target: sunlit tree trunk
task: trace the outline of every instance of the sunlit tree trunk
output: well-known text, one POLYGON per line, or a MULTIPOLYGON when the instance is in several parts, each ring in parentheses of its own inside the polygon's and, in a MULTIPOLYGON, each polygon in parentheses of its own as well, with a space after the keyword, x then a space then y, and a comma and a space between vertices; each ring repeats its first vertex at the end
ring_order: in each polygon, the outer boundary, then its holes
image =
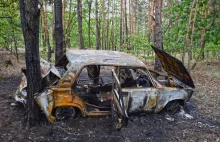
POLYGON ((41 8, 43 23, 43 24, 45 35, 46 41, 48 48, 48 60, 50 63, 51 59, 51 54, 52 54, 50 42, 49 35, 49 33, 47 25, 47 18, 46 14, 47 6, 47 1, 45 0, 44 3, 44 7, 41 8))
MULTIPOLYGON (((66 0, 62 0, 62 21, 63 29, 65 29, 65 12, 66 4, 66 0)), ((65 34, 65 33, 64 32, 64 34, 65 34)))
MULTIPOLYGON (((54 11, 55 7, 53 3, 52 8, 52 32, 53 46, 52 50, 53 52, 57 49, 54 48, 56 48, 55 35, 55 9, 54 11)), ((56 54, 56 53, 55 52, 55 54, 56 54)))
POLYGON ((64 38, 63 43, 63 47, 65 53, 66 51, 66 40, 65 42, 66 37, 65 34, 66 36, 65 29, 65 14, 66 4, 66 0, 61 0, 63 1, 62 4, 62 18, 63 32, 64 38))
POLYGON ((149 6, 147 7, 149 7, 148 14, 148 42, 155 42, 153 36, 154 38, 154 33, 152 33, 156 30, 154 30, 155 26, 155 22, 154 15, 155 4, 154 0, 150 0, 149 2, 149 6))
POLYGON ((112 24, 111 37, 112 46, 112 50, 115 50, 115 41, 114 43, 115 39, 114 37, 115 35, 115 30, 114 32, 115 28, 115 20, 114 22, 115 16, 115 0, 112 0, 112 10, 113 8, 112 15, 112 24))
POLYGON ((71 31, 70 26, 71 25, 73 20, 72 11, 72 4, 73 6, 72 0, 70 0, 69 3, 69 10, 68 17, 68 21, 65 31, 66 36, 65 37, 65 48, 70 48, 71 47, 70 38, 71 31))
POLYGON ((125 6, 124 10, 125 22, 125 34, 126 34, 125 38, 126 44, 126 48, 128 48, 128 26, 127 13, 127 7, 126 9, 127 5, 127 0, 124 0, 124 8, 125 6))
POLYGON ((78 22, 78 27, 79 37, 80 45, 80 49, 84 49, 84 43, 82 31, 82 0, 77 0, 77 8, 78 22))
POLYGON ((139 0, 136 0, 136 8, 135 12, 136 10, 135 14, 136 12, 135 17, 135 33, 138 34, 139 34, 139 0))
POLYGON ((133 34, 134 32, 134 8, 133 1, 131 0, 129 0, 129 10, 130 22, 129 20, 130 24, 130 34, 133 34))
POLYGON ((192 50, 194 35, 195 27, 197 12, 198 2, 196 2, 196 6, 194 10, 194 16, 193 20, 192 29, 191 34, 192 32, 191 37, 189 49, 188 56, 188 72, 190 72, 191 65, 192 55, 192 50))
POLYGON ((105 46, 106 38, 105 30, 106 26, 105 15, 105 0, 102 0, 102 40, 101 45, 103 50, 107 48, 105 46))
MULTIPOLYGON (((156 39, 155 44, 156 48, 162 49, 162 32, 161 25, 162 27, 161 22, 161 12, 162 4, 162 0, 156 0, 155 15, 155 23, 156 21, 155 30, 155 37, 156 39)), ((156 56, 155 60, 155 64, 154 69, 157 71, 162 71, 162 67, 160 62, 157 56, 156 56)))
POLYGON ((121 0, 121 6, 120 19, 120 45, 121 47, 124 43, 124 8, 123 4, 124 6, 123 0, 121 0))
POLYGON ((186 32, 184 44, 183 53, 182 59, 183 65, 185 63, 185 59, 186 49, 188 44, 189 38, 189 34, 191 27, 191 21, 194 7, 196 0, 194 0, 191 8, 189 17, 188 24, 186 26, 187 30, 186 28, 187 31, 186 32))
POLYGON ((146 27, 147 19, 147 12, 148 14, 147 10, 147 6, 145 6, 145 0, 143 0, 144 7, 143 12, 144 10, 144 24, 143 31, 144 29, 143 34, 144 38, 146 35, 146 29, 147 25, 146 27))
POLYGON ((91 31, 91 12, 92 0, 88 0, 88 47, 91 48, 91 33, 90 35, 91 31))
POLYGON ((98 0, 95 0, 95 14, 96 28, 96 50, 99 50, 100 49, 99 46, 100 34, 99 36, 100 31, 99 33, 99 27, 98 14, 98 0))
MULTIPOLYGON (((46 39, 45 35, 44 28, 40 28, 40 33, 39 33, 41 38, 43 39, 39 40, 43 42, 43 45, 42 46, 45 47, 46 47, 46 39)), ((43 24, 43 17, 41 17, 40 20, 40 27, 41 27, 45 26, 43 24)), ((41 44, 39 45, 41 46, 41 44)))
MULTIPOLYGON (((201 53, 201 59, 205 59, 204 49, 205 45, 206 31, 205 25, 204 25, 200 28, 202 28, 201 33, 200 43, 201 53)), ((202 15, 202 19, 204 22, 207 18, 207 8, 206 10, 207 6, 208 5, 203 4, 201 15, 202 15)), ((205 2, 205 0, 201 0, 204 2, 205 2)))
POLYGON ((109 10, 110 6, 110 0, 108 0, 108 6, 107 11, 108 15, 107 18, 108 16, 107 22, 107 26, 106 31, 107 29, 106 38, 106 48, 108 51, 110 46, 109 37, 109 29, 110 15, 110 8, 109 10))
POLYGON ((201 59, 204 59, 205 58, 204 51, 205 43, 205 39, 206 31, 204 27, 202 27, 201 34, 202 32, 200 40, 200 47, 202 52, 201 53, 201 59))
MULTIPOLYGON (((178 16, 176 17, 176 22, 175 22, 175 25, 172 26, 175 27, 177 29, 179 28, 179 17, 178 16), (175 26, 175 25, 177 25, 175 26)), ((176 39, 178 39, 179 38, 179 30, 177 30, 177 32, 176 32, 176 39)), ((179 0, 176 0, 176 3, 178 3, 179 2, 179 0)))

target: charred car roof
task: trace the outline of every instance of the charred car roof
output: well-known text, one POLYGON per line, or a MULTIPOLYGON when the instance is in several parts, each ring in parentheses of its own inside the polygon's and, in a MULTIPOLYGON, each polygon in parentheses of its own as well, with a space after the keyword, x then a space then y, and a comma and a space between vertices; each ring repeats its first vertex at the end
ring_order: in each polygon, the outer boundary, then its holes
POLYGON ((146 65, 141 61, 135 57, 125 53, 117 51, 113 51, 95 50, 68 50, 65 55, 61 58, 56 65, 57 66, 63 66, 64 64, 68 64, 67 61, 67 59, 70 64, 70 69, 73 70, 77 70, 84 66, 89 65, 93 65, 91 64, 98 65, 110 65, 125 66, 129 66, 146 67, 146 65))
POLYGON ((74 82, 75 78, 79 72, 82 68, 88 65, 94 65, 113 66, 128 66, 135 67, 146 68, 146 65, 140 60, 135 57, 125 53, 117 51, 113 51, 95 50, 68 50, 64 56, 57 62, 55 66, 57 67, 61 66, 65 68, 67 70, 60 81, 58 83, 60 87, 70 87, 74 82))

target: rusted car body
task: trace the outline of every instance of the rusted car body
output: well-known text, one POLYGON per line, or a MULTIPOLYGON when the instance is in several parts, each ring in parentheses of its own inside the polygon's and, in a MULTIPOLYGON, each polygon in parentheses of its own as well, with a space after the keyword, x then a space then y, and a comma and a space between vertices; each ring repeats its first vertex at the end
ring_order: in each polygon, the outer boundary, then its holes
MULTIPOLYGON (((163 51, 153 47, 155 52, 159 58, 164 69, 167 73, 165 76, 157 72, 147 69, 147 65, 138 59, 125 53, 116 51, 78 50, 68 50, 55 66, 52 65, 43 60, 41 61, 42 75, 46 82, 47 86, 43 92, 39 93, 34 97, 36 101, 50 121, 61 120, 67 117, 72 118, 76 117, 77 113, 84 117, 89 116, 99 116, 112 115, 116 128, 120 128, 127 124, 128 116, 134 113, 145 112, 154 112, 156 113, 160 111, 170 104, 176 102, 181 105, 190 99, 193 93, 194 84, 189 74, 181 62, 163 51)), ((24 73, 20 87, 15 95, 18 99, 19 94, 24 93, 26 81, 24 73)), ((25 97, 23 97, 22 102, 25 103, 25 97)))

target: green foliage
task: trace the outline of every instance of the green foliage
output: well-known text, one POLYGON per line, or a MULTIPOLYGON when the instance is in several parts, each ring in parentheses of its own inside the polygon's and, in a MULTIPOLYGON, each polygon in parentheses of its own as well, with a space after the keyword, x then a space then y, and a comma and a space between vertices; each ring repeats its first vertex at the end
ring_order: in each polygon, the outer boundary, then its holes
MULTIPOLYGON (((196 14, 196 16, 195 29, 193 37, 193 48, 192 52, 196 54, 200 51, 201 34, 202 28, 203 26, 205 29, 205 51, 212 51, 219 52, 220 37, 219 33, 220 33, 220 26, 216 26, 220 24, 220 14, 216 11, 220 11, 220 2, 217 0, 198 0, 198 6, 197 11, 193 11, 190 26, 192 26, 193 22, 194 14, 196 14)), ((172 4, 170 8, 164 9, 165 14, 164 18, 167 22, 163 22, 163 41, 164 49, 169 52, 180 52, 180 54, 183 50, 184 45, 185 41, 185 37, 189 19, 190 11, 192 7, 192 4, 193 0, 182 0, 180 1, 172 4), (169 21, 166 20, 170 19, 169 21)), ((192 34, 192 27, 190 27, 189 36, 189 40, 191 40, 192 34)), ((189 51, 189 49, 186 50, 189 51)))
MULTIPOLYGON (((114 42, 114 46, 119 50, 130 53, 143 59, 149 59, 153 60, 154 58, 153 52, 150 46, 154 44, 151 36, 150 43, 147 35, 148 23, 144 22, 148 13, 148 1, 138 1, 138 14, 134 15, 138 17, 134 24, 139 26, 133 34, 128 34, 128 43, 125 42, 121 47, 120 42, 120 1, 114 1, 114 6, 112 1, 105 1, 105 24, 102 23, 102 1, 99 1, 99 16, 100 44, 103 39, 108 40, 108 50, 113 50, 112 40, 114 42), (110 15, 108 18, 108 6, 110 6, 110 15), (114 24, 112 28, 112 19, 114 19, 114 24), (114 36, 112 36, 112 31, 114 27, 114 36), (101 36, 104 31, 105 33, 104 37, 101 36), (110 16, 113 14, 114 9, 114 17, 110 16)), ((185 36, 187 32, 187 28, 189 19, 190 11, 192 7, 193 0, 179 0, 178 2, 174 1, 169 1, 171 6, 167 7, 164 5, 162 17, 163 46, 164 50, 170 53, 182 53, 185 41, 185 36)), ((203 26, 205 29, 205 52, 219 53, 220 39, 220 0, 198 0, 198 7, 196 11, 193 11, 192 21, 189 25, 193 25, 193 17, 196 12, 195 31, 193 35, 192 51, 196 56, 200 50, 201 35, 203 26), (207 13, 205 17, 204 16, 205 11, 207 13)), ((14 42, 16 39, 16 43, 19 48, 24 47, 23 37, 21 29, 19 5, 19 0, 6 0, 6 7, 0 7, 0 16, 9 16, 13 18, 0 18, 0 47, 13 48, 15 46, 14 42)), ((71 10, 70 7, 70 0, 66 0, 65 27, 64 29, 65 39, 70 38, 70 42, 71 48, 79 48, 79 38, 76 6, 77 2, 72 0, 71 10), (69 36, 66 31, 71 31, 69 36)), ((85 48, 88 48, 89 44, 89 37, 88 32, 89 28, 88 23, 88 4, 89 0, 84 0, 82 6, 82 14, 83 19, 82 26, 82 30, 85 48)), ((48 5, 47 13, 46 14, 51 46, 55 48, 53 37, 53 28, 54 24, 53 11, 53 2, 51 1, 48 5)), ((94 0, 93 2, 91 12, 91 25, 90 34, 91 48, 95 49, 96 38, 95 16, 94 0)), ((43 43, 45 39, 45 35, 41 18, 40 29, 40 38, 41 56, 47 60, 47 48, 43 43)), ((127 9, 128 29, 130 32, 130 23, 129 14, 127 9)), ((189 41, 192 37, 192 29, 190 26, 189 35, 189 41)), ((169 0, 165 0, 166 5, 169 0)), ((124 34, 125 40, 126 42, 126 37, 124 34)), ((187 47, 190 46, 188 42, 187 47)), ((188 52, 190 49, 186 48, 188 52)))
POLYGON ((23 47, 24 43, 23 40, 23 36, 21 30, 21 26, 19 12, 19 1, 13 0, 8 0, 3 2, 5 2, 3 5, 1 1, 0 4, 2 4, 2 6, 0 8, 0 47, 7 48, 7 49, 11 48, 13 52, 16 45, 18 47, 23 47))

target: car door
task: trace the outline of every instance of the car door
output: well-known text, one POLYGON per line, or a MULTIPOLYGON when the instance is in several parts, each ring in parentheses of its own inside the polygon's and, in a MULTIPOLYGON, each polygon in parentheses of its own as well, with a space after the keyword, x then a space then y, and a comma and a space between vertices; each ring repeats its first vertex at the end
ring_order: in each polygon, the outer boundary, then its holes
POLYGON ((113 123, 115 124, 113 124, 116 129, 119 130, 124 126, 126 126, 128 121, 128 115, 126 110, 124 106, 123 98, 123 94, 121 90, 121 83, 120 83, 115 71, 112 69, 113 84, 112 95, 112 115, 113 123))

